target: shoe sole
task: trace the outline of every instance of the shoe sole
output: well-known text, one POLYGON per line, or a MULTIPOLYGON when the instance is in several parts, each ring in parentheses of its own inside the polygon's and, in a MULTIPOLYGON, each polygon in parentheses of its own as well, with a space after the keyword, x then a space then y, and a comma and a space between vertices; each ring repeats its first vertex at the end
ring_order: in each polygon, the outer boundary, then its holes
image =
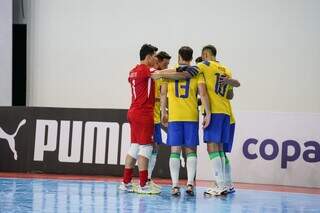
POLYGON ((228 194, 228 192, 226 191, 224 191, 219 194, 213 194, 206 192, 204 192, 204 196, 223 196, 228 194))

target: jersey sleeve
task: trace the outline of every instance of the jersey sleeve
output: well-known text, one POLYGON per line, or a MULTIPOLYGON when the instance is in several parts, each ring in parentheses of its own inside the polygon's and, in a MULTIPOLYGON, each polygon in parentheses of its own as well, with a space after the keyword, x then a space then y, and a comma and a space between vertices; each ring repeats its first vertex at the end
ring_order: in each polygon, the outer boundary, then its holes
POLYGON ((186 69, 186 73, 187 72, 193 77, 197 76, 199 72, 199 70, 197 66, 190 66, 186 69))
POLYGON ((232 78, 232 74, 231 70, 227 68, 225 72, 226 72, 226 76, 229 78, 232 78))
POLYGON ((205 84, 206 83, 205 80, 203 72, 200 72, 198 75, 198 84, 205 84))
MULTIPOLYGON (((231 70, 227 68, 226 71, 226 75, 228 78, 232 78, 232 74, 231 70)), ((232 90, 233 88, 233 86, 229 85, 227 86, 227 90, 232 90)))

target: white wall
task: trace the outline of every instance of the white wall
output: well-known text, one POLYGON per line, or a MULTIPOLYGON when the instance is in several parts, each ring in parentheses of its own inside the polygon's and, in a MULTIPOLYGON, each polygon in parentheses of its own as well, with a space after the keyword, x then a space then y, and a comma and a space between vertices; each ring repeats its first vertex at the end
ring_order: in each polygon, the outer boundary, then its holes
POLYGON ((11 106, 12 102, 12 0, 1 0, 0 3, 0 106, 11 106))
POLYGON ((175 56, 170 65, 175 65, 177 49, 183 45, 189 45, 194 48, 196 57, 200 54, 200 48, 209 43, 215 44, 218 49, 218 58, 232 69, 235 77, 241 81, 242 86, 236 93, 234 104, 237 110, 248 110, 320 112, 320 98, 318 84, 319 79, 320 55, 320 0, 293 0, 219 1, 215 0, 195 1, 152 1, 142 0, 138 1, 70 0, 33 0, 31 4, 28 31, 28 106, 128 108, 130 93, 127 81, 127 75, 130 68, 138 62, 138 50, 145 41, 153 44, 175 56))

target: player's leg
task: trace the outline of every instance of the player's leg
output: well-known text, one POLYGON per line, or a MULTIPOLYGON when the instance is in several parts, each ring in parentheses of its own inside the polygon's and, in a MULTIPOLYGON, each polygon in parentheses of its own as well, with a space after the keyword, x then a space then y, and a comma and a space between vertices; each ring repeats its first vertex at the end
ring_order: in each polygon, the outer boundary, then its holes
POLYGON ((235 125, 234 123, 230 125, 229 132, 226 132, 226 134, 229 134, 228 143, 224 143, 223 150, 224 151, 220 154, 224 156, 224 179, 226 187, 227 187, 228 193, 232 193, 236 191, 235 190, 232 182, 231 169, 231 164, 230 160, 227 156, 227 153, 230 153, 232 149, 233 141, 234 137, 235 125))
POLYGON ((151 144, 146 144, 148 145, 140 145, 139 148, 138 159, 139 177, 140 183, 139 181, 140 187, 144 187, 146 185, 148 178, 148 164, 149 160, 151 157, 153 148, 151 144))
POLYGON ((161 125, 159 124, 155 124, 154 134, 153 139, 154 139, 153 150, 149 163, 148 170, 148 185, 152 185, 155 187, 161 188, 159 185, 155 184, 152 180, 152 174, 156 163, 159 147, 160 144, 162 144, 161 127, 161 125))
POLYGON ((132 143, 129 149, 127 156, 126 155, 125 166, 123 176, 123 180, 119 188, 120 190, 132 192, 133 191, 133 187, 131 182, 132 180, 133 169, 136 162, 136 160, 138 156, 139 145, 135 143, 132 143))
POLYGON ((152 154, 153 146, 153 142, 152 138, 154 131, 153 114, 149 115, 140 115, 139 122, 138 138, 139 144, 138 160, 139 176, 139 185, 135 191, 135 192, 145 194, 156 194, 160 193, 160 190, 151 186, 146 185, 148 178, 148 164, 152 154))
POLYGON ((131 182, 132 181, 133 169, 136 162, 137 156, 138 158, 139 144, 137 143, 138 139, 138 136, 137 131, 138 127, 134 117, 132 113, 128 112, 128 118, 130 126, 131 134, 131 140, 132 142, 128 151, 125 161, 125 166, 123 174, 123 180, 120 186, 119 187, 120 190, 132 192, 133 190, 133 186, 131 182))
POLYGON ((188 177, 186 193, 191 196, 194 196, 194 182, 196 174, 197 162, 197 147, 199 144, 199 136, 198 132, 199 128, 199 123, 197 122, 185 122, 184 127, 184 137, 185 141, 184 141, 187 160, 187 177, 188 177))
POLYGON ((179 196, 180 194, 179 180, 180 164, 180 160, 181 146, 172 146, 171 148, 171 152, 169 162, 169 166, 172 183, 172 195, 179 196))
POLYGON ((224 181, 223 164, 223 160, 220 155, 220 153, 222 150, 221 145, 213 141, 208 141, 207 144, 207 151, 211 162, 212 168, 213 166, 215 180, 218 187, 223 187, 224 185, 224 181))
POLYGON ((207 144, 207 149, 208 153, 213 169, 213 171, 216 183, 216 187, 210 188, 205 192, 206 194, 215 195, 220 195, 226 193, 226 190, 224 186, 225 185, 224 180, 224 171, 223 167, 224 165, 224 161, 220 155, 220 152, 223 151, 222 136, 224 117, 226 115, 220 114, 212 114, 212 116, 210 124, 204 131, 204 140, 207 144))
POLYGON ((151 157, 149 162, 148 171, 148 182, 151 181, 152 177, 152 175, 156 162, 158 151, 158 146, 155 142, 153 145, 153 149, 151 157))
POLYGON ((187 164, 186 162, 187 168, 187 182, 186 193, 191 196, 194 196, 194 182, 196 174, 197 162, 197 153, 196 148, 185 148, 186 155, 187 159, 187 164))
POLYGON ((181 122, 169 122, 168 126, 168 130, 167 145, 171 146, 171 152, 169 160, 169 165, 172 183, 172 195, 177 196, 181 195, 180 194, 179 183, 180 161, 181 147, 183 144, 184 137, 183 127, 183 123, 181 122))

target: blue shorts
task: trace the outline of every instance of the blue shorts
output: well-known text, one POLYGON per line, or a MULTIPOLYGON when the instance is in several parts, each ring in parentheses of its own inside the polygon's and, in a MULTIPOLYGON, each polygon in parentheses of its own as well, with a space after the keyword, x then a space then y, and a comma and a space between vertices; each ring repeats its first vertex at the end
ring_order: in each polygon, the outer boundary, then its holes
POLYGON ((231 151, 233 140, 234 128, 234 124, 232 128, 230 122, 230 116, 225 114, 211 114, 211 121, 209 125, 205 130, 204 128, 204 140, 206 143, 211 142, 219 144, 223 144, 223 146, 227 148, 231 151), (231 139, 230 135, 231 136, 233 137, 231 139))
POLYGON ((234 123, 230 125, 229 138, 228 143, 224 143, 223 146, 224 152, 228 152, 230 153, 232 149, 234 137, 235 129, 235 125, 234 123))
POLYGON ((155 124, 154 127, 154 134, 153 138, 155 143, 161 145, 159 144, 163 144, 162 140, 161 129, 161 124, 159 123, 157 124, 155 124))
POLYGON ((199 129, 199 123, 197 122, 169 122, 168 127, 167 145, 172 146, 197 147, 195 146, 199 145, 199 137, 198 133, 199 129))

